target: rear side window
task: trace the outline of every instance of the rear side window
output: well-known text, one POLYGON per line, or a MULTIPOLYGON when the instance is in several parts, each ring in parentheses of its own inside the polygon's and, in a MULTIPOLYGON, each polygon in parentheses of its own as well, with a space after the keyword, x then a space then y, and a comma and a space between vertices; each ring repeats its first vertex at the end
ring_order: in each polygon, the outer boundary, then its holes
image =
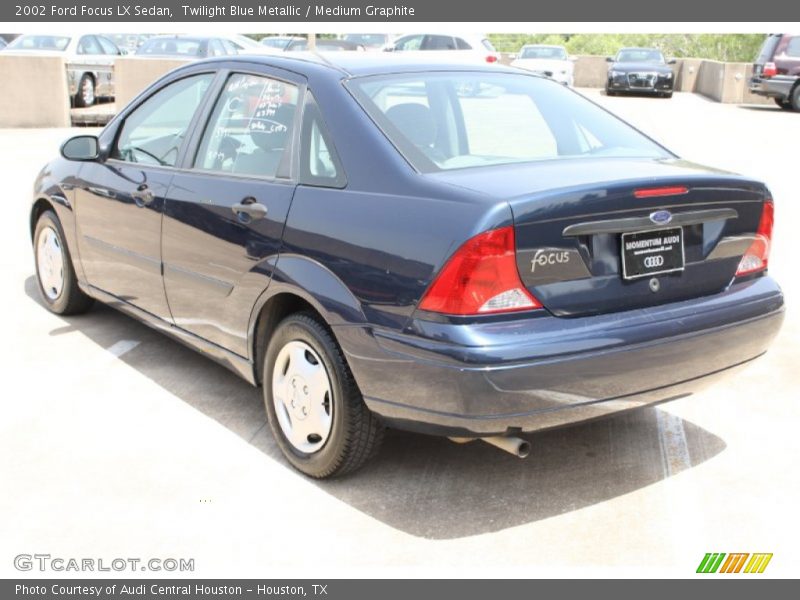
POLYGON ((455 39, 456 41, 457 49, 462 50, 470 50, 472 49, 470 45, 464 40, 461 38, 456 37, 455 39))
POLYGON ((791 38, 787 46, 786 51, 787 56, 796 58, 800 58, 800 36, 796 36, 791 38))
POLYGON ((300 183, 308 185, 341 188, 346 185, 345 175, 331 138, 328 132, 316 103, 309 92, 306 99, 301 137, 300 183))
POLYGON ((165 166, 175 166, 179 154, 180 148, 186 136, 190 124, 214 76, 208 73, 185 78, 168 85, 152 95, 126 117, 111 157, 128 162, 165 166))
POLYGON ((263 76, 244 74, 232 74, 228 80, 215 106, 205 131, 195 159, 195 167, 202 170, 270 178, 288 175, 288 164, 298 98, 298 88, 293 84, 263 76))

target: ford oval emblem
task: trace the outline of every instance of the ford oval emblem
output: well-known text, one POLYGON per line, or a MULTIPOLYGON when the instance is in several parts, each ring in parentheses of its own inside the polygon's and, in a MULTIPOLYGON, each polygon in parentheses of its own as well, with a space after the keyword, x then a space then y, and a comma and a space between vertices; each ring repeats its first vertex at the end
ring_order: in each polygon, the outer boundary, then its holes
POLYGON ((672 215, 669 211, 665 210, 660 210, 654 212, 650 214, 649 219, 655 224, 660 225, 664 225, 670 223, 672 219, 672 215))

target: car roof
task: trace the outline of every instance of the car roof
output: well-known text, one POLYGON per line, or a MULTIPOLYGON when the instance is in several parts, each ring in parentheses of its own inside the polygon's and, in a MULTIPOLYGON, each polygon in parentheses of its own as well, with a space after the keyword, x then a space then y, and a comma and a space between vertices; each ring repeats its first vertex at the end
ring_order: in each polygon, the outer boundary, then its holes
POLYGON ((658 48, 652 47, 624 47, 619 50, 620 51, 625 51, 629 50, 638 51, 656 51, 660 52, 662 51, 658 48))
POLYGON ((332 52, 293 52, 289 54, 256 54, 242 53, 235 56, 219 57, 204 60, 203 63, 238 61, 263 64, 304 74, 322 75, 326 72, 339 78, 427 71, 481 71, 495 73, 508 73, 519 74, 520 70, 495 64, 483 64, 474 60, 456 60, 451 56, 446 58, 410 56, 404 53, 332 52))

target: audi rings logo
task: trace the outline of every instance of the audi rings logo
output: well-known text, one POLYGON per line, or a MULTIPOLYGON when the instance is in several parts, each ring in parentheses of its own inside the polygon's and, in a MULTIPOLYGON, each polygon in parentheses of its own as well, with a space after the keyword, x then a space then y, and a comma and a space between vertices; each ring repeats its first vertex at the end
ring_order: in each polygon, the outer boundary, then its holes
POLYGON ((644 259, 643 263, 646 268, 654 268, 662 266, 664 263, 664 257, 661 255, 652 255, 654 256, 649 256, 644 259))

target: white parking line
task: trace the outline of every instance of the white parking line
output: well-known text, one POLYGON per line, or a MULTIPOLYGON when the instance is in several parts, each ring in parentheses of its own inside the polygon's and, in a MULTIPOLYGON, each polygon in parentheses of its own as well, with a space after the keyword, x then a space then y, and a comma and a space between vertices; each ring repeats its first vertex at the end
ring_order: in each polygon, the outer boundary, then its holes
POLYGON ((107 349, 107 352, 114 356, 112 357, 118 358, 137 347, 141 342, 137 340, 120 340, 107 349))
POLYGON ((683 420, 679 417, 662 410, 656 409, 657 425, 660 441, 665 479, 692 467, 691 459, 683 425, 683 420))

